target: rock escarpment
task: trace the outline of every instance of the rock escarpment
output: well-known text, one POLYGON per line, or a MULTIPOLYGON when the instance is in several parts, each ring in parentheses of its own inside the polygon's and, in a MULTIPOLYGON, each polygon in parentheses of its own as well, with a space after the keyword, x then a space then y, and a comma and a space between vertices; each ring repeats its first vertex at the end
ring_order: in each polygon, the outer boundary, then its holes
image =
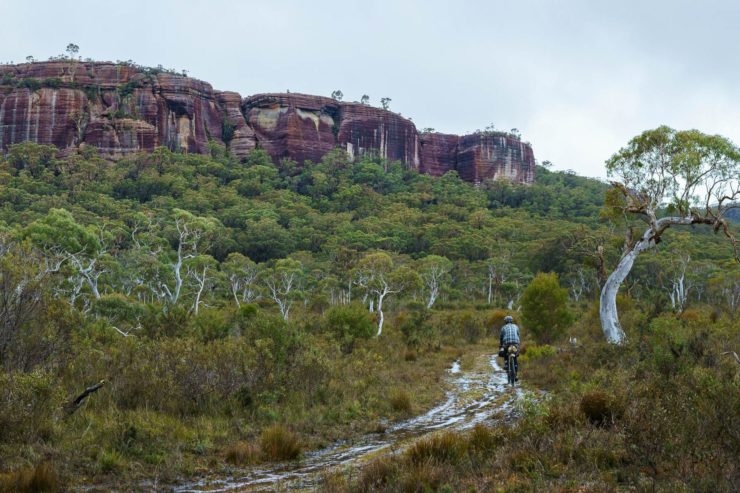
POLYGON ((94 146, 106 157, 115 158, 142 151, 151 151, 160 146, 193 153, 208 153, 210 140, 226 145, 235 156, 242 157, 255 147, 264 148, 276 162, 289 157, 300 164, 307 160, 319 161, 324 154, 335 147, 342 147, 354 158, 368 154, 399 161, 423 173, 438 175, 454 170, 465 180, 476 182, 501 177, 524 183, 533 182, 535 163, 531 146, 509 133, 491 133, 460 136, 436 133, 420 134, 412 122, 393 112, 358 103, 346 103, 323 97, 290 93, 261 94, 242 99, 238 93, 214 90, 208 83, 173 73, 121 64, 62 60, 57 61, 0 66, 0 149, 6 151, 9 145, 25 141, 54 145, 66 153, 82 145, 94 146))
POLYGON ((115 157, 138 151, 149 151, 159 146, 199 153, 207 152, 209 139, 221 140, 226 104, 220 104, 211 86, 204 82, 178 75, 139 70, 131 66, 108 63, 85 63, 70 61, 56 61, 0 67, 0 147, 27 140, 69 149, 84 143, 98 148, 103 155, 115 157))

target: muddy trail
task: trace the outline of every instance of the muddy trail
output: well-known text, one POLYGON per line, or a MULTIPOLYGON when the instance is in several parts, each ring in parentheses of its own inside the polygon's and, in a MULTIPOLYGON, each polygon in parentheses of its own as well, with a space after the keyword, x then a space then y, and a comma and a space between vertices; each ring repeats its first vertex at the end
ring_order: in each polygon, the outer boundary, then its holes
POLYGON ((305 454, 300 461, 272 464, 265 467, 258 467, 234 477, 222 478, 207 478, 180 485, 173 490, 181 493, 200 492, 285 491, 311 491, 318 487, 322 474, 333 469, 342 469, 360 466, 364 461, 383 453, 397 453, 405 448, 417 438, 442 430, 465 430, 483 422, 509 417, 514 411, 514 403, 524 395, 519 388, 513 389, 508 386, 505 373, 498 364, 495 356, 481 356, 470 371, 462 371, 457 361, 448 370, 447 378, 449 385, 445 401, 422 415, 389 426, 384 433, 372 433, 347 441, 339 442, 327 448, 305 454))

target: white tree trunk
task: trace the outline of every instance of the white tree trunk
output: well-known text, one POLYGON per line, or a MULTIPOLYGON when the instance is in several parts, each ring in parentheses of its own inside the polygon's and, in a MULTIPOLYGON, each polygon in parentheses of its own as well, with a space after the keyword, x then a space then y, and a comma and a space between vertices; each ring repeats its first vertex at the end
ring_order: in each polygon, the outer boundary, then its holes
POLYGON ((174 291, 171 296, 170 300, 173 305, 177 304, 180 294, 183 282, 181 272, 183 263, 182 248, 181 242, 178 246, 178 250, 177 252, 178 258, 176 263, 172 264, 172 266, 175 278, 175 286, 174 291))
POLYGON ((488 279, 487 298, 487 303, 490 305, 492 303, 492 299, 493 277, 489 271, 488 279))
POLYGON ((196 280, 198 284, 198 288, 195 299, 194 304, 194 312, 197 316, 199 312, 199 306, 201 303, 201 299, 205 286, 207 282, 207 272, 208 268, 204 266, 202 273, 194 272, 193 276, 196 280))
POLYGON ((437 283, 433 283, 430 287, 430 293, 429 298, 427 304, 427 309, 431 309, 434 304, 435 303, 438 296, 439 291, 439 287, 437 283))
POLYGON ((625 338, 625 334, 619 322, 616 301, 617 294, 622 283, 631 270, 638 252, 635 248, 626 254, 621 260, 616 268, 608 278, 602 290, 600 300, 600 317, 603 331, 608 342, 616 344, 621 344, 625 338))
POLYGON ((241 290, 241 280, 238 275, 232 273, 229 277, 229 284, 238 309, 241 305, 241 304, 238 296, 241 290))
POLYGON ((386 294, 382 293, 378 295, 378 300, 377 311, 379 315, 378 330, 376 336, 379 337, 382 333, 383 326, 384 322, 384 314, 382 308, 383 300, 386 294))
POLYGON ((631 270, 637 255, 655 246, 655 240, 671 225, 692 225, 692 217, 666 217, 655 221, 653 226, 647 229, 640 240, 636 242, 632 248, 625 253, 615 269, 608 278, 601 292, 600 301, 600 317, 603 331, 608 343, 622 344, 626 337, 618 318, 616 299, 619 289, 624 280, 631 270))

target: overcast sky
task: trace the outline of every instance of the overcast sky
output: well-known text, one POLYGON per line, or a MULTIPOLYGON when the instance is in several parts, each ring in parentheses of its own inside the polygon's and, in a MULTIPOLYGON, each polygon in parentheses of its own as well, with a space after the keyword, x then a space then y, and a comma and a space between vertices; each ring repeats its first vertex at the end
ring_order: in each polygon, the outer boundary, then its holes
POLYGON ((357 100, 366 93, 377 106, 381 97, 392 98, 391 109, 413 119, 417 127, 452 133, 465 133, 494 124, 497 129, 519 128, 525 140, 532 142, 537 160, 551 160, 557 169, 571 169, 583 175, 605 177, 604 161, 634 135, 662 124, 722 134, 740 144, 740 0, 500 1, 420 1, 146 0, 104 1, 0 0, 3 21, 0 33, 0 62, 23 61, 28 54, 42 60, 62 52, 70 41, 80 45, 79 55, 99 60, 131 60, 146 65, 188 70, 190 75, 208 81, 217 89, 238 91, 244 96, 261 92, 294 91, 328 96, 335 88, 343 91, 346 100, 357 100))

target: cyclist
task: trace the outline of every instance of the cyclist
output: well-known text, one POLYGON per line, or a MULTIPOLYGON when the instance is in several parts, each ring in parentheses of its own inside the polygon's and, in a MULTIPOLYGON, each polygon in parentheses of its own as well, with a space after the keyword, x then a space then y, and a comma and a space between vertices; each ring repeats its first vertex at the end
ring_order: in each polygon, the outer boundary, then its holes
MULTIPOLYGON (((504 357, 504 370, 508 371, 508 350, 509 346, 514 345, 519 349, 520 343, 519 327, 513 322, 513 318, 511 316, 507 316, 503 319, 505 323, 501 329, 499 354, 504 357)), ((517 373, 518 371, 518 358, 515 357, 515 362, 517 373)))

